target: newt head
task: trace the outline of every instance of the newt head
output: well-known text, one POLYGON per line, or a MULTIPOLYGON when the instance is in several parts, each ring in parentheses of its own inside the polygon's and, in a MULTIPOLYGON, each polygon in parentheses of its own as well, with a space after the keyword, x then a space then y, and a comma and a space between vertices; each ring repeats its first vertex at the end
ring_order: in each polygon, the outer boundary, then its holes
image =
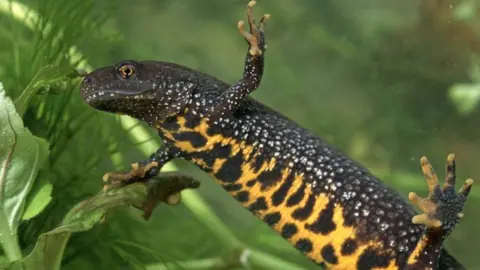
POLYGON ((87 104, 95 109, 108 112, 124 114, 152 123, 163 120, 167 117, 178 113, 184 110, 191 101, 193 92, 197 84, 197 79, 194 72, 189 72, 188 68, 176 64, 156 61, 129 61, 123 61, 115 65, 100 68, 86 75, 81 84, 80 89, 80 93, 87 104))

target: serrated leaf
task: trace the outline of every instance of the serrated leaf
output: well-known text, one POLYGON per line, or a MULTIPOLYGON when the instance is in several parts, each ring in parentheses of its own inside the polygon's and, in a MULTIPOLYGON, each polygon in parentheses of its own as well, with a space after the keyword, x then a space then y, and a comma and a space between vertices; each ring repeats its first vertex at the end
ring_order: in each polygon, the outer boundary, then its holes
POLYGON ((60 269, 61 260, 67 243, 72 233, 85 231, 89 230, 104 219, 106 213, 112 209, 121 206, 133 206, 143 209, 147 219, 152 208, 160 202, 169 203, 171 196, 177 196, 181 190, 188 188, 197 188, 200 184, 195 180, 187 176, 176 173, 161 173, 159 177, 151 179, 146 183, 136 183, 123 187, 101 192, 94 196, 81 202, 71 209, 64 218, 61 225, 55 229, 40 236, 31 254, 26 257, 24 261, 24 265, 27 270, 31 269, 40 270, 55 270, 60 269))
POLYGON ((41 88, 49 85, 63 80, 68 77, 77 77, 81 75, 77 70, 69 66, 61 66, 49 65, 40 69, 35 76, 22 93, 15 101, 15 107, 17 108, 19 115, 23 116, 28 107, 29 103, 31 99, 37 92, 41 88))
POLYGON ((53 190, 53 185, 45 178, 41 178, 40 181, 36 181, 28 197, 25 210, 22 217, 22 220, 27 220, 32 218, 40 214, 49 203, 52 199, 51 195, 53 190))
POLYGON ((13 103, 10 98, 6 97, 2 84, 0 82, 0 189, 0 242, 2 245, 5 253, 10 260, 18 259, 18 251, 14 250, 17 245, 16 235, 18 226, 25 207, 25 201, 30 191, 39 170, 49 154, 48 144, 45 140, 32 135, 30 131, 24 127, 22 119, 17 113, 13 103))

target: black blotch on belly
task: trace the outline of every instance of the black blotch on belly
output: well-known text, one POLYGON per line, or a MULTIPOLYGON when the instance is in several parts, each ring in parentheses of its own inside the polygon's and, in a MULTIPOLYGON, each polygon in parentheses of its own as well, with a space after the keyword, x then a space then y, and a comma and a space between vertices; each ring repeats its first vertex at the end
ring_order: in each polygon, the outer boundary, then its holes
POLYGON ((272 213, 266 214, 263 219, 269 226, 273 226, 278 223, 281 219, 281 214, 278 212, 274 212, 272 213))
POLYGON ((222 181, 227 182, 233 182, 237 181, 240 177, 242 173, 242 169, 241 168, 244 162, 243 157, 241 151, 234 156, 226 160, 222 166, 219 170, 215 175, 216 178, 222 181))
POLYGON ((312 193, 307 200, 307 201, 304 207, 300 208, 298 208, 292 213, 292 217, 298 220, 304 220, 309 217, 312 213, 315 202, 315 197, 312 193))
POLYGON ((213 125, 210 125, 207 131, 207 134, 210 136, 217 135, 215 134, 220 134, 224 137, 226 138, 233 137, 234 131, 232 128, 228 127, 222 128, 221 125, 216 124, 218 125, 211 124, 213 125))
POLYGON ((242 184, 233 183, 233 184, 228 183, 228 184, 223 185, 223 188, 227 191, 237 191, 241 190, 243 186, 242 185, 242 184))
POLYGON ((224 159, 229 157, 231 150, 231 146, 229 145, 222 145, 218 142, 211 150, 191 153, 188 155, 192 158, 197 158, 202 159, 207 166, 211 168, 214 164, 216 159, 224 159))
POLYGON ((211 154, 217 158, 228 158, 230 155, 231 151, 231 147, 229 144, 223 145, 221 143, 217 143, 212 149, 210 152, 211 154))
POLYGON ((295 193, 290 196, 287 201, 286 205, 289 207, 293 206, 297 204, 302 200, 305 195, 305 184, 303 181, 302 184, 295 192, 295 193))
POLYGON ((249 199, 249 192, 247 191, 241 191, 239 192, 234 196, 236 200, 237 199, 240 202, 247 202, 249 199))
POLYGON ((247 183, 246 181, 246 186, 249 187, 253 187, 255 185, 256 181, 255 179, 251 180, 250 179, 247 183))
MULTIPOLYGON (((256 155, 252 165, 252 168, 255 173, 258 172, 265 161, 266 160, 266 156, 260 153, 256 155)), ((260 151, 261 151, 261 149, 257 150, 260 151)))
POLYGON ((175 140, 180 141, 187 141, 191 143, 193 147, 197 148, 201 147, 205 145, 207 141, 207 139, 197 132, 192 132, 188 131, 190 132, 183 132, 176 134, 173 135, 175 140))
POLYGON ((185 117, 186 121, 185 123, 185 127, 192 129, 200 125, 201 119, 198 115, 188 114, 185 117))
POLYGON ((268 208, 267 203, 265 199, 265 197, 258 197, 254 203, 253 203, 249 206, 248 207, 249 210, 255 213, 256 211, 265 210, 268 208))
POLYGON ((353 254, 357 248, 358 247, 356 242, 352 238, 348 238, 343 244, 341 248, 341 254, 347 256, 353 254))
POLYGON ((299 250, 300 252, 307 253, 311 252, 313 249, 313 245, 311 241, 305 238, 301 238, 303 239, 299 239, 295 244, 295 248, 299 250))
POLYGON ((329 244, 329 245, 324 246, 321 251, 321 254, 325 261, 331 264, 336 264, 338 263, 338 259, 336 255, 335 254, 333 246, 329 244))
POLYGON ((277 206, 284 202, 285 198, 287 197, 288 193, 292 186, 294 178, 294 173, 290 173, 283 183, 281 185, 278 190, 275 191, 272 196, 272 205, 277 206))
POLYGON ((215 157, 211 155, 209 155, 209 153, 204 151, 201 151, 197 152, 193 152, 189 154, 190 161, 192 159, 198 159, 202 160, 205 165, 210 168, 212 168, 214 164, 215 160, 215 157))
POLYGON ((280 165, 281 164, 276 164, 271 171, 265 171, 261 173, 258 175, 257 180, 261 185, 261 191, 263 191, 276 184, 277 182, 281 180, 282 176, 282 169, 280 165))
POLYGON ((282 228, 281 233, 282 237, 286 238, 287 239, 291 238, 294 235, 298 232, 298 229, 296 225, 292 223, 286 223, 282 228))
POLYGON ((336 229, 336 225, 333 221, 334 206, 334 202, 330 201, 327 205, 325 209, 321 211, 316 221, 315 221, 311 224, 309 224, 305 225, 305 228, 315 233, 327 234, 331 232, 336 229))
POLYGON ((176 120, 176 117, 171 117, 167 119, 161 124, 162 128, 171 131, 176 131, 180 129, 180 126, 176 120))
POLYGON ((357 264, 357 269, 369 269, 376 268, 387 267, 391 258, 385 255, 380 254, 373 249, 371 248, 367 248, 360 256, 358 261, 357 264))
POLYGON ((210 136, 212 136, 218 134, 223 134, 223 130, 220 125, 210 125, 207 130, 207 134, 210 136))

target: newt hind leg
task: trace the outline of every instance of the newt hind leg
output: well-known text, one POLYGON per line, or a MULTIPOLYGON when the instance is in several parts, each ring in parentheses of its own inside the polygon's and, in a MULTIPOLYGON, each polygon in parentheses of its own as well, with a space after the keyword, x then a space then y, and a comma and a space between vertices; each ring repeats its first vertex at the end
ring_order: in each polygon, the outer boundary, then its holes
POLYGON ((468 179, 458 193, 455 192, 455 183, 456 179, 455 170, 455 154, 450 154, 447 159, 446 172, 446 179, 443 187, 440 187, 437 176, 426 157, 421 157, 421 166, 428 185, 429 193, 427 198, 422 198, 413 192, 409 193, 409 198, 417 207, 421 209, 424 213, 413 217, 412 222, 416 224, 422 224, 431 229, 444 231, 446 237, 450 233, 463 215, 462 211, 473 183, 473 179, 468 179))
POLYGON ((429 192, 426 198, 419 197, 416 193, 412 192, 408 196, 410 201, 424 212, 412 218, 412 223, 425 225, 425 231, 414 250, 411 254, 408 261, 408 269, 419 269, 418 267, 425 269, 436 269, 443 242, 453 230, 463 216, 462 212, 473 183, 473 179, 467 179, 460 190, 456 193, 455 188, 456 175, 455 174, 455 154, 450 154, 447 159, 446 172, 446 179, 442 188, 439 184, 438 178, 426 157, 421 157, 421 167, 427 183, 429 192))

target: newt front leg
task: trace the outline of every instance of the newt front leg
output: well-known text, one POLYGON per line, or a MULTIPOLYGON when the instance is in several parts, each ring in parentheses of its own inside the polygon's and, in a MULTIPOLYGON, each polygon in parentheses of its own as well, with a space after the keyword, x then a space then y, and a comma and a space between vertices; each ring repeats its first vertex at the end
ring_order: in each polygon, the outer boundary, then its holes
POLYGON ((131 170, 128 172, 108 172, 103 176, 103 180, 107 183, 104 189, 109 189, 113 187, 121 186, 129 184, 134 182, 138 182, 145 181, 157 175, 163 166, 168 162, 177 156, 176 152, 165 146, 164 146, 159 149, 147 159, 142 161, 131 164, 131 170))
POLYGON ((247 16, 250 32, 245 32, 243 20, 238 22, 237 27, 240 33, 247 42, 249 46, 244 66, 243 78, 239 80, 214 100, 208 100, 209 106, 205 107, 196 107, 193 111, 198 111, 207 118, 211 120, 217 120, 223 117, 227 114, 233 113, 239 106, 245 98, 259 86, 263 74, 264 64, 264 58, 266 47, 264 28, 266 21, 270 18, 269 14, 264 14, 257 25, 253 17, 253 8, 257 2, 251 0, 247 7, 247 16))

